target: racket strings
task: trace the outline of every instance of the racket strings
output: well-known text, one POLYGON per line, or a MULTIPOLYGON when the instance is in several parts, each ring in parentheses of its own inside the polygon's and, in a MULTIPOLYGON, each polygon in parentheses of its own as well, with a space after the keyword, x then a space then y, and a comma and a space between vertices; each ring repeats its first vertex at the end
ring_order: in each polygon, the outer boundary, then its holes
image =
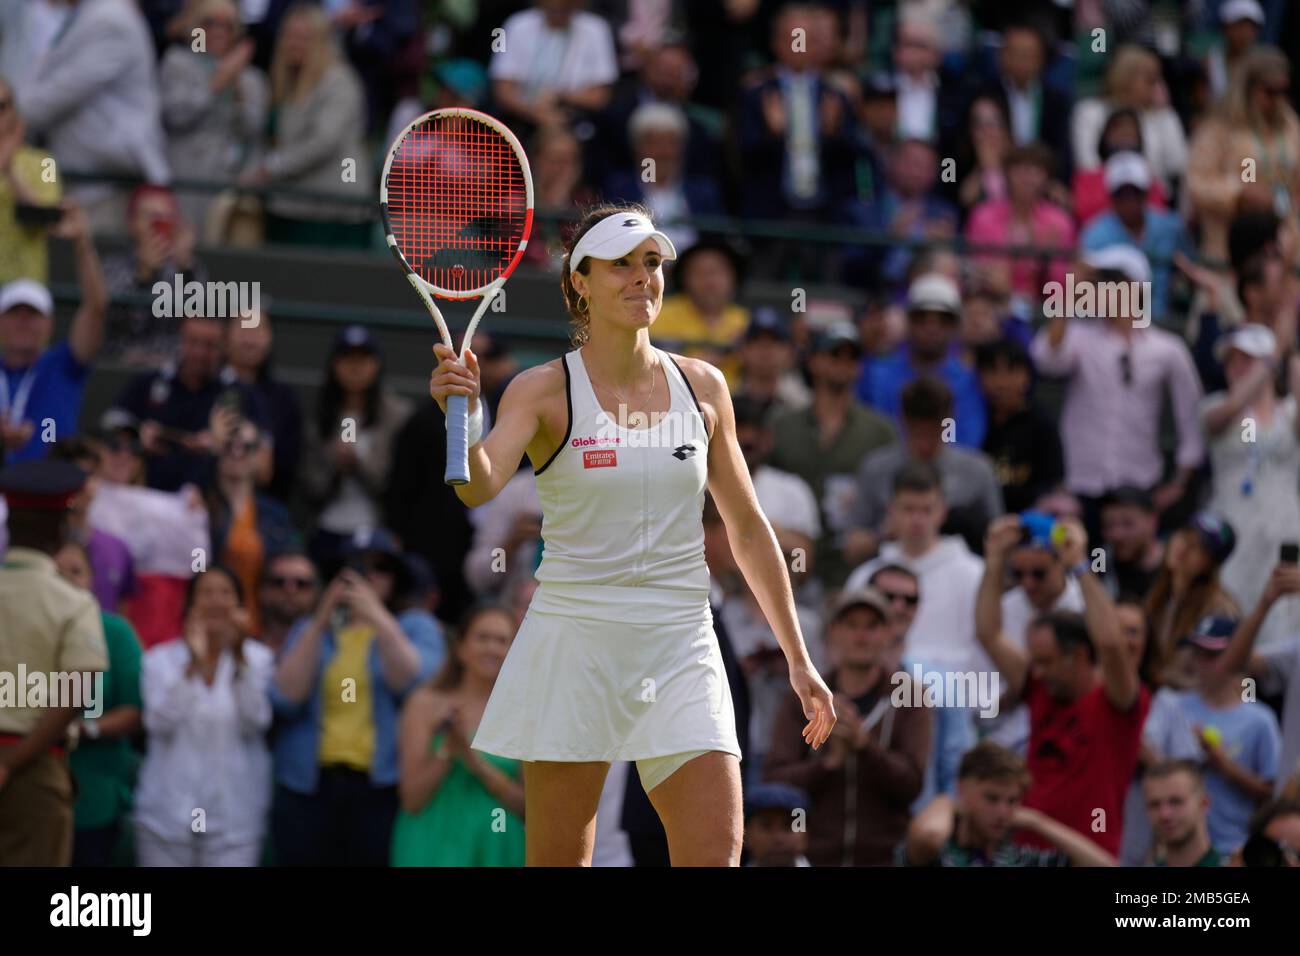
POLYGON ((494 128, 467 116, 436 116, 410 130, 395 150, 387 182, 389 223, 400 252, 417 275, 432 285, 455 292, 467 292, 489 285, 510 266, 527 234, 529 216, 524 171, 512 145, 494 128))

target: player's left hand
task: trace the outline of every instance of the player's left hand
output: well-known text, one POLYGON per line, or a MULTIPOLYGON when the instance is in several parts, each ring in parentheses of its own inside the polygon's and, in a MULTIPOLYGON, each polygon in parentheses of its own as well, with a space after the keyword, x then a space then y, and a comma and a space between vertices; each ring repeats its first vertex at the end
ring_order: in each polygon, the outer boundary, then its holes
POLYGON ((810 661, 790 668, 791 685, 799 698, 805 715, 809 722, 801 732, 805 740, 816 751, 827 740, 837 720, 831 692, 810 661))

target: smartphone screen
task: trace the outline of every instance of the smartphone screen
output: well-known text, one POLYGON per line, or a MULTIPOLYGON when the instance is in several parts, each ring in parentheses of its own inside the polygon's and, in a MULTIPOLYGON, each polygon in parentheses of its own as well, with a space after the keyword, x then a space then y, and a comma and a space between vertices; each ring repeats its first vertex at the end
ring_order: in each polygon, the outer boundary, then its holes
POLYGON ((1286 542, 1281 545, 1279 560, 1283 563, 1296 564, 1300 563, 1300 543, 1292 542, 1286 542))

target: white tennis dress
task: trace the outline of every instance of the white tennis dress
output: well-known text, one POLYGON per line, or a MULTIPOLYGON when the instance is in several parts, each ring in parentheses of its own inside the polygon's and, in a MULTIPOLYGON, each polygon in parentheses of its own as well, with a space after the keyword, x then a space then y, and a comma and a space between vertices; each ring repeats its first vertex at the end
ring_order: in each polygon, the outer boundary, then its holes
POLYGON ((703 552, 702 506, 707 481, 708 433, 700 407, 681 369, 665 352, 656 349, 672 393, 670 410, 650 429, 623 430, 599 405, 579 350, 564 355, 570 427, 562 445, 536 474, 543 516, 544 555, 536 575, 539 585, 498 677, 472 744, 475 749, 522 760, 571 761, 645 760, 696 751, 720 750, 740 757, 730 693, 709 606, 709 575, 703 552))

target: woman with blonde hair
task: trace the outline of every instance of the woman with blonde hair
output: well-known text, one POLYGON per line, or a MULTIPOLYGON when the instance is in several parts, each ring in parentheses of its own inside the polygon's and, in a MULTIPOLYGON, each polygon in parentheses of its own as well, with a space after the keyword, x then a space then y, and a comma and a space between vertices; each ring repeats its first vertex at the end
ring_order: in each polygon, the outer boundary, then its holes
POLYGON ((1296 225, 1296 206, 1300 198, 1300 119, 1287 99, 1291 80, 1290 62, 1276 47, 1263 46, 1252 49, 1233 73, 1228 91, 1214 114, 1200 125, 1193 140, 1187 180, 1188 192, 1201 228, 1201 251, 1206 257, 1225 261, 1228 255, 1227 230, 1234 215, 1246 209, 1272 209, 1291 230, 1296 225))
POLYGON ((1133 110, 1139 117, 1144 156, 1168 193, 1175 179, 1183 175, 1189 162, 1186 136, 1181 121, 1169 102, 1169 92, 1163 80, 1158 56, 1146 49, 1135 45, 1126 45, 1119 48, 1106 72, 1102 96, 1085 99, 1075 107, 1071 135, 1076 166, 1084 170, 1099 168, 1102 163, 1098 148, 1103 128, 1112 112, 1124 108, 1133 110))
POLYGON ((372 176, 364 135, 366 127, 365 95, 360 79, 339 53, 327 14, 318 6, 298 3, 284 15, 270 68, 273 117, 269 147, 246 169, 239 182, 247 186, 281 186, 287 189, 338 195, 343 202, 331 202, 315 196, 269 194, 267 198, 266 239, 276 242, 365 248, 370 239, 372 176))

